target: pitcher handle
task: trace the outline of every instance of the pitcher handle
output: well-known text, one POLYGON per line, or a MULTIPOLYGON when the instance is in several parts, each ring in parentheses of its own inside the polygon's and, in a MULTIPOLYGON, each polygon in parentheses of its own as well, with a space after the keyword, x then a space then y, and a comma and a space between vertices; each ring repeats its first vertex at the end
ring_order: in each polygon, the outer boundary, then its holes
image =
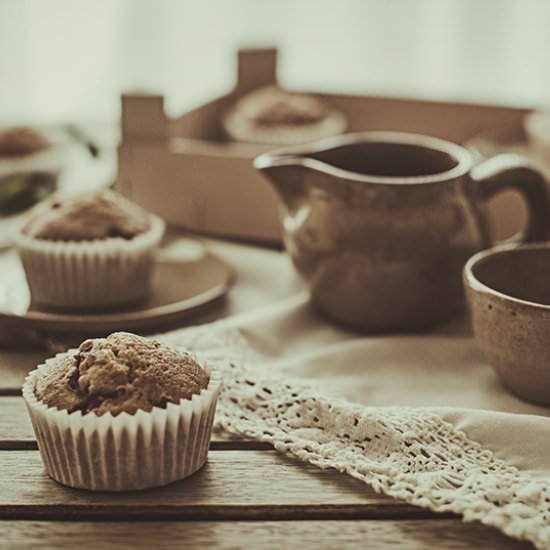
POLYGON ((471 178, 475 182, 480 197, 484 200, 488 200, 500 191, 511 189, 518 191, 523 197, 528 209, 528 218, 525 230, 521 238, 521 242, 545 241, 549 239, 550 231, 550 207, 545 178, 543 174, 531 165, 528 160, 518 155, 506 154, 501 154, 482 162, 471 171, 471 178))

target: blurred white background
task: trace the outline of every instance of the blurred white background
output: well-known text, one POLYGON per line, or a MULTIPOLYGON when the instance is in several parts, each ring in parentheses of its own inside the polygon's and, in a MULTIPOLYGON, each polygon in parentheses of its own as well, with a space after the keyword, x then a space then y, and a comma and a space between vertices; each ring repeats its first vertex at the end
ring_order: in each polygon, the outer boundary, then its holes
POLYGON ((128 88, 165 93, 171 114, 195 106, 228 90, 234 82, 236 48, 246 46, 278 46, 280 50, 280 81, 288 87, 327 91, 468 100, 530 106, 550 104, 550 0, 92 0, 0 0, 0 121, 4 123, 28 121, 39 122, 116 120, 119 110, 119 93, 128 88))

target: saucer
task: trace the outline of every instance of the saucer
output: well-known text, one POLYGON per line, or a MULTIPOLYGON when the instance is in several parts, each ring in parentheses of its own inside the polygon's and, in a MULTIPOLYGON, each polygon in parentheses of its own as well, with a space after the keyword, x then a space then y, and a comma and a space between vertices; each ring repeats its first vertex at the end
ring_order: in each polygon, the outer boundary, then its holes
POLYGON ((206 250, 200 243, 187 239, 177 239, 159 250, 157 256, 152 291, 150 297, 136 305, 97 312, 57 310, 45 308, 32 303, 24 272, 16 251, 10 250, 0 254, 0 324, 10 329, 45 331, 55 333, 85 333, 91 336, 97 336, 120 330, 137 331, 150 331, 165 323, 185 320, 204 311, 208 306, 221 299, 229 292, 236 278, 235 273, 228 265, 206 250))

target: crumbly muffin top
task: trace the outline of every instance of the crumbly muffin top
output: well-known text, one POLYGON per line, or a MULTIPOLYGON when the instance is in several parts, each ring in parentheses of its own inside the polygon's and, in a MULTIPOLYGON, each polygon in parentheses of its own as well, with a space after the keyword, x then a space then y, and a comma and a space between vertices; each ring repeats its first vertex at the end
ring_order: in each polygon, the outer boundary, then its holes
POLYGON ((325 104, 315 97, 304 94, 286 92, 274 86, 269 86, 254 91, 240 99, 235 108, 248 119, 261 126, 300 125, 312 124, 320 121, 328 115, 329 110, 325 104))
POLYGON ((23 229, 24 233, 35 238, 56 241, 85 241, 117 237, 129 240, 151 228, 149 214, 144 210, 117 193, 109 190, 102 190, 96 192, 69 198, 65 200, 54 199, 38 210, 33 217, 23 229))
POLYGON ((32 128, 26 127, 11 127, 9 128, 0 129, 0 157, 20 157, 32 154, 43 150, 51 146, 44 135, 32 128))
POLYGON ((34 389, 35 396, 46 405, 71 412, 81 410, 83 414, 92 412, 100 416, 109 412, 114 416, 124 412, 133 414, 140 410, 150 411, 154 407, 166 407, 167 402, 177 403, 182 399, 190 399, 208 386, 209 375, 190 354, 163 345, 158 341, 123 332, 116 332, 105 338, 85 340, 80 346, 77 355, 62 355, 40 369, 34 389))

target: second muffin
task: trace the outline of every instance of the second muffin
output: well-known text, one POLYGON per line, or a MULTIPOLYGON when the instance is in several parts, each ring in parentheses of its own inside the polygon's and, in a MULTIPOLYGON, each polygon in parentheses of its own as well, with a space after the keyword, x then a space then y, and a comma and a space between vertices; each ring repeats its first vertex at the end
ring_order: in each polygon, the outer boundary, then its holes
POLYGON ((347 123, 344 114, 331 106, 319 97, 308 94, 285 91, 276 86, 267 86, 255 90, 241 97, 223 116, 222 125, 230 138, 239 141, 277 146, 301 144, 342 133, 346 129, 347 123))
POLYGON ((15 238, 26 275, 33 301, 47 306, 91 309, 135 302, 145 297, 150 292, 154 262, 154 254, 162 238, 165 226, 163 221, 113 191, 103 190, 63 200, 52 199, 36 208, 28 223, 19 230, 15 238))

